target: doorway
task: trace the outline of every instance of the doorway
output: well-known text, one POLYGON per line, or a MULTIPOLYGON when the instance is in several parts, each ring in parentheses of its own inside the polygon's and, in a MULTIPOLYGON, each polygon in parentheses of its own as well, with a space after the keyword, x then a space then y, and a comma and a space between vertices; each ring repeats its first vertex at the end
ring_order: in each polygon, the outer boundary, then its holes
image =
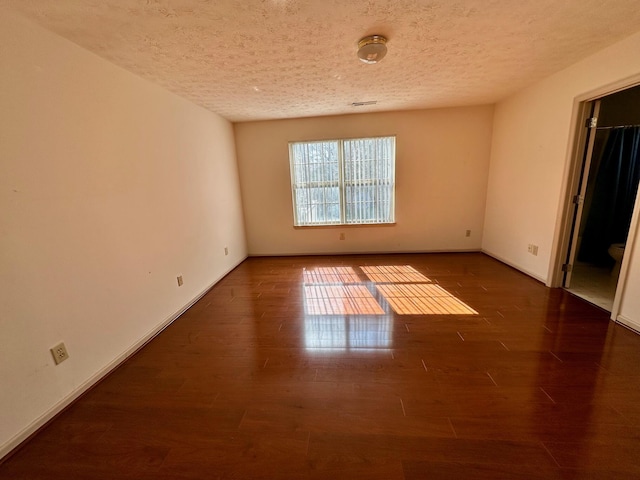
POLYGON ((590 112, 585 128, 582 165, 578 183, 578 193, 574 198, 574 218, 564 271, 563 288, 608 311, 612 311, 640 179, 640 86, 636 86, 586 103, 586 111, 590 112))

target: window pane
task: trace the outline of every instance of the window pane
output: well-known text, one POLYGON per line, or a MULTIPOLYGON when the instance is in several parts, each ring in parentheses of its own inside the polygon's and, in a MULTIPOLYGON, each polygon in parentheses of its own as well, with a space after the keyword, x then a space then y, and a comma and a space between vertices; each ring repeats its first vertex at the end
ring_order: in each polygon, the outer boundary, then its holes
POLYGON ((305 225, 376 223, 389 223, 394 221, 394 201, 395 137, 389 137, 290 143, 290 159, 295 225, 305 225))
POLYGON ((393 195, 394 183, 394 137, 386 137, 385 138, 344 140, 345 199, 345 223, 388 223, 394 221, 393 204, 390 200, 393 195))
POLYGON ((337 140, 327 142, 317 142, 295 143, 290 145, 290 157, 295 220, 296 225, 314 225, 340 223, 338 145, 337 140))

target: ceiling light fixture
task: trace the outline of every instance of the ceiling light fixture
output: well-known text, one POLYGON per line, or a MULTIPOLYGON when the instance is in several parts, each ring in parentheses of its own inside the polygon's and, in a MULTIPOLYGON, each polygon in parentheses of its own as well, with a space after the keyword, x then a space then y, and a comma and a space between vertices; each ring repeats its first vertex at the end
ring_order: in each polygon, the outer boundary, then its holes
POLYGON ((358 43, 358 50, 357 54, 360 60, 365 63, 372 64, 379 62, 387 53, 387 49, 386 45, 387 41, 386 37, 379 35, 373 35, 362 38, 358 43))

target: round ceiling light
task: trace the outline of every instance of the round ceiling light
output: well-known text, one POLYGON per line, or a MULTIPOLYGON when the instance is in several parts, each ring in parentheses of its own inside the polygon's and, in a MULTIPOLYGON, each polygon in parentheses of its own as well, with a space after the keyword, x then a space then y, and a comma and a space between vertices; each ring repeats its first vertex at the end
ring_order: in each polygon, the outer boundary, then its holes
POLYGON ((360 60, 365 63, 372 64, 379 62, 387 53, 387 48, 386 46, 387 40, 384 36, 378 35, 373 35, 362 38, 358 43, 358 50, 357 54, 360 60))

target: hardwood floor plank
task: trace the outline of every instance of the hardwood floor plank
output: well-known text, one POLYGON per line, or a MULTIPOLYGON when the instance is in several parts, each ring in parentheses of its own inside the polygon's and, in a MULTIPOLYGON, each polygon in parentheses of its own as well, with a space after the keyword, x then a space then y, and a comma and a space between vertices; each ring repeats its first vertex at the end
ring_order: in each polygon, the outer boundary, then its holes
POLYGON ((640 478, 640 370, 640 337, 609 321, 605 312, 559 289, 551 289, 481 253, 248 258, 143 349, 118 368, 0 464, 0 480, 66 478, 161 480, 230 479, 496 479, 571 479, 640 478), (421 288, 406 281, 428 279, 431 290, 453 295, 438 314, 397 315, 364 270, 365 265, 374 280, 384 280, 384 292, 419 292, 421 288), (316 299, 349 300, 336 309, 350 314, 307 315, 310 289, 321 294, 316 299), (458 300, 476 311, 477 315, 451 314, 458 300), (354 301, 366 297, 369 303, 363 309, 354 301))
POLYGON ((446 480, 467 478, 477 480, 559 480, 564 478, 558 468, 533 466, 508 466, 492 464, 458 463, 447 463, 423 461, 403 461, 405 480, 446 480))
POLYGON ((346 463, 358 461, 374 464, 394 459, 457 463, 480 463, 510 465, 525 465, 553 467, 558 466, 540 442, 518 442, 482 439, 484 440, 378 435, 320 434, 311 432, 308 456, 315 461, 328 458, 337 459, 346 463))

